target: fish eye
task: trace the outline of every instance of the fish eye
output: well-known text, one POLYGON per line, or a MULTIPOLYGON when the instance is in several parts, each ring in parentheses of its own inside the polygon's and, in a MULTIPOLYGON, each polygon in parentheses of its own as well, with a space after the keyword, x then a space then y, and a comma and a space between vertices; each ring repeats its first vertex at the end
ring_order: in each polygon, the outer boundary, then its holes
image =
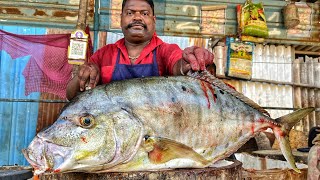
POLYGON ((144 138, 145 142, 146 141, 151 137, 149 135, 145 135, 144 138))
POLYGON ((92 127, 92 126, 94 123, 94 117, 91 115, 87 115, 80 117, 80 125, 84 128, 88 128, 92 127))

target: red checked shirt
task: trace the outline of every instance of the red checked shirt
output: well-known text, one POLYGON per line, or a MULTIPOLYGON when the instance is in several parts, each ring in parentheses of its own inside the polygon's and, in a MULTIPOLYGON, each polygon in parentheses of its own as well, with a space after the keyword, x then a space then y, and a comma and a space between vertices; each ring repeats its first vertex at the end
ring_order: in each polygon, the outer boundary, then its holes
MULTIPOLYGON (((156 52, 156 57, 158 66, 159 74, 160 76, 167 75, 173 75, 173 66, 178 60, 182 58, 182 51, 177 44, 169 44, 164 42, 159 38, 155 34, 150 42, 142 51, 137 59, 134 64, 151 64, 153 61, 153 55, 152 51, 157 47, 156 52)), ((125 64, 129 65, 131 64, 125 44, 124 38, 119 40, 114 44, 110 44, 103 47, 95 52, 91 57, 90 61, 98 65, 100 68, 102 84, 108 83, 111 81, 116 62, 118 51, 120 48, 120 59, 119 64, 125 64)))

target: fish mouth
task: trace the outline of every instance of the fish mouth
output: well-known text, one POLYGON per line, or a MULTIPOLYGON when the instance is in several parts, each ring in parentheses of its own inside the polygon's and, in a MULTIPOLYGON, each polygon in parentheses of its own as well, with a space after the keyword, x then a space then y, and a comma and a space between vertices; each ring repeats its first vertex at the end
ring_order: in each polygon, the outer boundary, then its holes
POLYGON ((39 175, 39 174, 48 173, 54 173, 59 172, 66 171, 65 167, 69 167, 65 164, 69 162, 70 162, 71 156, 71 149, 70 147, 60 146, 52 143, 48 141, 44 140, 40 137, 35 137, 35 138, 26 149, 23 149, 22 152, 26 159, 34 169, 34 174, 39 175), (63 167, 65 168, 60 168, 63 167))

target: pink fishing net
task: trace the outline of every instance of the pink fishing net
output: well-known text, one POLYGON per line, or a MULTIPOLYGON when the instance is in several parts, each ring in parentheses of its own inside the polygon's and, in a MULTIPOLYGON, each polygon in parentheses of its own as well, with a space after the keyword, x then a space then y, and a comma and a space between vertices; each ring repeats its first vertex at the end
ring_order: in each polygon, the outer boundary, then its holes
MULTIPOLYGON (((5 51, 14 59, 25 56, 30 56, 30 59, 23 72, 25 79, 25 94, 28 95, 32 92, 46 92, 55 94, 62 98, 66 98, 66 86, 71 77, 72 65, 68 64, 67 53, 70 38, 70 34, 33 35, 17 35, 0 30, 0 49, 5 51)), ((89 54, 90 56, 92 52, 92 45, 89 37, 89 54)), ((90 31, 87 27, 86 32, 90 31)))

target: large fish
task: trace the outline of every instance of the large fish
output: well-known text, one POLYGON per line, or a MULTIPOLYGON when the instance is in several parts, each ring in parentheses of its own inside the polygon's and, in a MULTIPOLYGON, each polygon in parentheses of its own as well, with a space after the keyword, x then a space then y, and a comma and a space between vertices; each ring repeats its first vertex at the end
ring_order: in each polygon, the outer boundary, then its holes
POLYGON ((141 171, 176 168, 201 168, 208 167, 232 154, 257 133, 270 127, 279 141, 282 152, 292 168, 298 171, 287 138, 288 132, 296 122, 314 110, 314 108, 304 108, 277 119, 271 119, 266 111, 240 93, 231 88, 218 79, 206 73, 202 73, 191 77, 186 76, 141 78, 115 82, 106 85, 102 85, 78 95, 65 106, 56 122, 48 128, 37 134, 27 149, 23 150, 25 157, 35 170, 35 174, 66 172, 116 172, 141 171))

